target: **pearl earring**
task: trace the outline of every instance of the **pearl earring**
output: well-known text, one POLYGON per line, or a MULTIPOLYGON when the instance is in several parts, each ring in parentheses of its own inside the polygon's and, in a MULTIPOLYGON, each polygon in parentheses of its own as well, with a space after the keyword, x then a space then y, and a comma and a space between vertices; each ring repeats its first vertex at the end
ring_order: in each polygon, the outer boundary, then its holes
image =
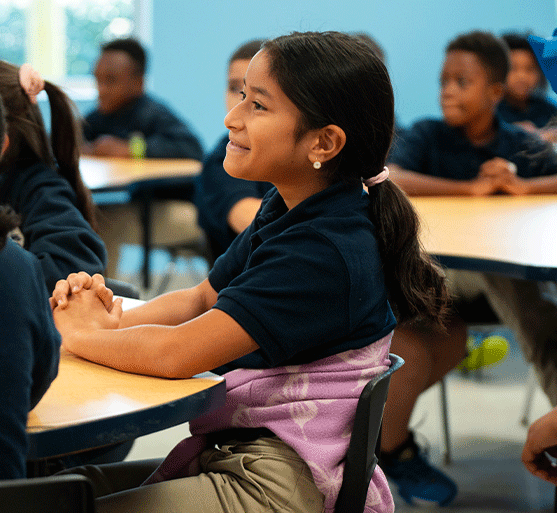
POLYGON ((313 164, 314 169, 320 169, 321 167, 321 162, 319 161, 315 161, 313 164))

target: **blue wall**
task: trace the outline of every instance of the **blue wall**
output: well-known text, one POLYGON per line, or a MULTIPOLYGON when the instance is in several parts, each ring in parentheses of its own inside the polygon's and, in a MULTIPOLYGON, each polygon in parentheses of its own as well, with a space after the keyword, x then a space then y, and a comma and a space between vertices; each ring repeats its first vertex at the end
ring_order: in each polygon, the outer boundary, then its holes
POLYGON ((453 2, 445 0, 367 0, 342 2, 327 0, 283 0, 279 2, 244 0, 237 2, 218 0, 199 1, 171 0, 153 1, 153 39, 151 48, 150 87, 152 92, 173 106, 193 127, 201 137, 208 150, 225 131, 223 123, 225 75, 227 59, 237 46, 249 39, 275 36, 295 30, 323 30, 366 31, 375 37, 385 49, 396 95, 396 112, 403 126, 423 116, 440 114, 437 103, 438 76, 446 43, 457 34, 474 29, 490 30, 497 33, 513 29, 530 29, 539 35, 549 37, 556 25, 554 0, 469 0, 465 2, 453 2))

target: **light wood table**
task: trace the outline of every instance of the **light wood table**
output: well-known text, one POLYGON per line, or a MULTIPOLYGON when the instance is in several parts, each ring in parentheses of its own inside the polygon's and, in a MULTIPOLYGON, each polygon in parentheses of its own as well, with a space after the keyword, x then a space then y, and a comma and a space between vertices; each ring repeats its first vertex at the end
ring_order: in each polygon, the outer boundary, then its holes
POLYGON ((140 215, 144 249, 143 276, 144 287, 148 288, 150 284, 149 261, 152 244, 151 212, 152 202, 160 196, 166 200, 193 201, 195 177, 199 175, 203 165, 198 161, 190 159, 134 159, 90 157, 80 157, 80 170, 82 178, 85 184, 92 192, 95 203, 100 206, 133 203, 137 206, 140 215))
POLYGON ((437 258, 442 265, 450 268, 499 273, 518 278, 534 280, 557 280, 557 195, 535 195, 522 197, 494 196, 483 198, 457 197, 412 197, 411 201, 419 214, 422 224, 421 238, 426 251, 437 258))
POLYGON ((201 162, 190 159, 140 159, 142 160, 119 158, 80 157, 80 169, 82 177, 87 187, 95 193, 118 188, 123 189, 145 182, 149 182, 157 180, 178 179, 190 179, 198 175, 201 170, 201 162))
MULTIPOLYGON (((126 441, 192 420, 223 405, 225 400, 225 379, 208 371, 191 379, 166 379, 127 373, 93 363, 62 350, 58 375, 37 406, 29 413, 27 430, 29 437, 28 460, 36 460, 73 453, 126 441)), ((142 302, 126 299, 124 309, 142 302)))

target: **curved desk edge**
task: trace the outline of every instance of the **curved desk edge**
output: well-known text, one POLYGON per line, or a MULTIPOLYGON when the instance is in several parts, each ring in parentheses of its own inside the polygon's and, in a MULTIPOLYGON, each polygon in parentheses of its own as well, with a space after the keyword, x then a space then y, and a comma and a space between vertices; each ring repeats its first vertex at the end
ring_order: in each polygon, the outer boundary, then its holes
MULTIPOLYGON (((72 426, 50 430, 28 432, 29 446, 27 460, 38 460, 100 447, 130 440, 175 426, 197 418, 224 405, 226 390, 226 383, 224 379, 215 379, 214 385, 196 393, 174 401, 162 404, 156 407, 72 426), (83 445, 83 440, 87 440, 86 448, 83 445)), ((203 373, 195 377, 215 378, 215 374, 203 373)))
POLYGON ((508 277, 526 280, 539 281, 557 281, 557 268, 541 267, 510 262, 480 258, 449 255, 440 255, 432 254, 431 256, 442 266, 447 268, 498 274, 502 274, 508 277))

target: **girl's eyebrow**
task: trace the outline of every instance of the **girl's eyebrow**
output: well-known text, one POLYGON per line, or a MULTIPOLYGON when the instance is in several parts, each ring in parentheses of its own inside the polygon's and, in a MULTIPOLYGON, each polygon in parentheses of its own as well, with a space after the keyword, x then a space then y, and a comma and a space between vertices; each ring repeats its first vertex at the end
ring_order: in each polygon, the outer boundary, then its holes
MULTIPOLYGON (((254 92, 257 93, 258 93, 269 98, 272 98, 271 94, 265 89, 259 87, 253 86, 249 86, 249 89, 254 92)), ((244 85, 246 85, 245 78, 244 80, 244 85)))

